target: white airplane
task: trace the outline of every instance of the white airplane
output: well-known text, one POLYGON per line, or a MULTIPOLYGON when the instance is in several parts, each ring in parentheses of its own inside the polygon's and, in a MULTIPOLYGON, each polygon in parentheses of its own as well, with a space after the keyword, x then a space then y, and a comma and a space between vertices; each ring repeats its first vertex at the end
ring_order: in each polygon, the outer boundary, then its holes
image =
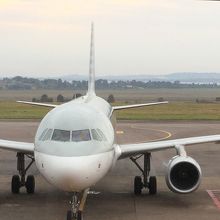
POLYGON ((126 109, 168 103, 164 102, 149 103, 123 106, 112 106, 103 99, 95 95, 94 47, 93 26, 92 24, 91 37, 90 60, 90 66, 88 86, 88 91, 86 95, 61 105, 48 104, 20 101, 18 102, 34 105, 44 106, 53 108, 43 119, 40 123, 35 138, 34 143, 19 142, 0 139, 0 148, 17 152, 17 167, 19 174, 12 177, 11 187, 12 193, 17 194, 21 187, 26 187, 27 193, 34 193, 35 189, 35 181, 33 175, 28 175, 26 179, 26 174, 31 165, 35 162, 39 171, 46 180, 53 185, 64 191, 72 193, 71 208, 67 213, 67 220, 81 220, 84 206, 89 189, 105 176, 112 167, 116 164, 117 160, 128 158, 137 165, 143 176, 136 176, 134 180, 134 193, 137 195, 141 194, 143 188, 148 188, 150 194, 156 194, 157 190, 156 177, 150 175, 151 168, 150 164, 152 152, 165 150, 171 148, 176 149, 176 154, 169 162, 167 167, 166 178, 167 185, 173 192, 185 194, 193 192, 199 187, 201 179, 201 170, 199 164, 192 158, 187 155, 184 147, 188 145, 220 141, 220 135, 203 136, 180 139, 134 144, 130 144, 120 145, 115 142, 115 133, 114 129, 115 121, 115 111, 126 109), (137 160, 143 155, 144 165, 140 165, 137 160), (31 158, 31 163, 25 166, 25 157, 31 158))

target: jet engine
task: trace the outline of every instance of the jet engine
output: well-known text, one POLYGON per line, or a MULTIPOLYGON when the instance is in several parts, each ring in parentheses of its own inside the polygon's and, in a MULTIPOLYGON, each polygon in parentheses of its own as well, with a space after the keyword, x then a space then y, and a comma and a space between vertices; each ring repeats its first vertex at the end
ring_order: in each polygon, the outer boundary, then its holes
POLYGON ((201 169, 199 165, 193 158, 185 156, 174 156, 169 162, 167 167, 166 180, 167 185, 171 191, 184 194, 193 192, 194 191, 199 187, 201 180, 201 169))

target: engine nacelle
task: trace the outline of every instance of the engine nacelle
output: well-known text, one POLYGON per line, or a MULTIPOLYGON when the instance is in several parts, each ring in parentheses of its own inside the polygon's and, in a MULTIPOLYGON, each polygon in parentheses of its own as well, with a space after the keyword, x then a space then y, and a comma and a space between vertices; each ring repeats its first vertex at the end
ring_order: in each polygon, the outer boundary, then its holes
POLYGON ((184 194, 193 192, 194 191, 199 187, 201 180, 201 169, 199 165, 193 158, 189 157, 179 156, 174 156, 169 162, 167 167, 166 180, 167 185, 171 191, 184 194))

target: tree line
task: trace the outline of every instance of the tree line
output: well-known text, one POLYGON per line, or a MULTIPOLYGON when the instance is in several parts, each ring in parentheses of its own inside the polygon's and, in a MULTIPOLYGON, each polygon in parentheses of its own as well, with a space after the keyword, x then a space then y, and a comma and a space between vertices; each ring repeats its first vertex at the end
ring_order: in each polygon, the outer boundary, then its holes
MULTIPOLYGON (((17 76, 12 78, 4 78, 0 80, 0 89, 19 90, 45 89, 58 90, 62 89, 63 90, 69 90, 76 89, 83 90, 87 89, 87 81, 84 80, 80 81, 68 81, 60 79, 40 79, 17 76)), ((146 88, 219 88, 220 86, 216 83, 198 84, 200 83, 182 83, 178 81, 173 82, 165 81, 150 81, 146 82, 134 80, 122 81, 123 80, 115 81, 109 81, 104 79, 96 80, 96 89, 117 89, 146 88)))
MULTIPOLYGON (((56 98, 56 100, 54 100, 51 96, 50 98, 47 94, 43 94, 40 98, 32 98, 32 102, 53 102, 55 101, 61 103, 67 102, 73 99, 76 99, 82 96, 82 94, 80 93, 76 93, 75 95, 74 93, 72 99, 67 98, 62 95, 63 94, 58 94, 56 98)), ((107 99, 107 100, 109 103, 113 103, 115 102, 115 98, 113 94, 110 94, 107 99)))

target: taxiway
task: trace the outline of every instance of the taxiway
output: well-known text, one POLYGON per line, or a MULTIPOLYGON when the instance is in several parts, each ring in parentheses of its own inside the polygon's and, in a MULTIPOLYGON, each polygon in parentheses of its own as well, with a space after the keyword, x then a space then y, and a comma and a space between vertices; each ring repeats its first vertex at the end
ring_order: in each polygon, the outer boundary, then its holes
MULTIPOLYGON (((187 195, 181 195, 170 192, 166 185, 164 177, 166 163, 176 153, 172 150, 153 153, 153 173, 158 176, 158 194, 155 196, 150 196, 147 192, 138 197, 134 196, 133 191, 133 182, 134 176, 139 174, 139 172, 129 159, 118 161, 115 168, 100 182, 92 189, 99 193, 88 196, 84 216, 85 220, 162 220, 178 219, 197 220, 215 220, 220 219, 220 211, 214 203, 206 190, 220 190, 220 144, 211 143, 202 145, 190 146, 186 148, 188 154, 198 161, 201 166, 203 174, 203 180, 199 189, 194 193, 187 195)), ((35 175, 36 179, 36 193, 33 195, 27 195, 24 190, 17 196, 10 193, 11 176, 16 173, 16 153, 0 150, 0 220, 61 220, 65 219, 67 209, 69 208, 68 203, 70 196, 66 193, 59 191, 48 184, 39 174, 35 166, 31 168, 30 173, 35 175)), ((120 122, 117 129, 118 131, 117 138, 119 143, 132 143, 157 140, 168 138, 181 138, 185 137, 216 134, 220 134, 220 123, 216 122, 146 122, 139 123, 120 122)), ((0 122, 0 138, 22 141, 32 141, 39 122, 0 122)))

